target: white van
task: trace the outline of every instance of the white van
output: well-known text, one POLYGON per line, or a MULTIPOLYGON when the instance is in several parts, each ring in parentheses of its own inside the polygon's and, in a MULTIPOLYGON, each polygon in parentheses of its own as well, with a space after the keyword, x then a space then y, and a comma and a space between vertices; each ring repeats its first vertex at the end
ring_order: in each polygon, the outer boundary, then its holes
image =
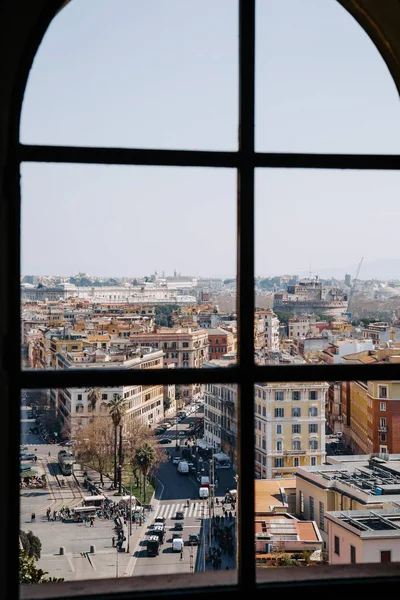
POLYGON ((200 487, 199 490, 199 498, 208 498, 209 496, 209 488, 207 487, 200 487))
POLYGON ((183 542, 182 538, 174 538, 172 542, 172 551, 175 552, 181 552, 183 549, 183 542))

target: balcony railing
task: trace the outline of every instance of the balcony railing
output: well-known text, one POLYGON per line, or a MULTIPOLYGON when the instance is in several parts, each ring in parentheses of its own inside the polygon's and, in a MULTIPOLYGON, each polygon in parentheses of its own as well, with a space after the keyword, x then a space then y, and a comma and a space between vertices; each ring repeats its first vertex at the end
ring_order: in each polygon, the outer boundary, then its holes
POLYGON ((378 427, 378 432, 383 433, 387 433, 388 429, 388 427, 386 426, 382 427, 378 427))
POLYGON ((307 450, 301 449, 291 449, 293 450, 288 450, 284 451, 284 454, 287 455, 305 455, 307 452, 307 450))

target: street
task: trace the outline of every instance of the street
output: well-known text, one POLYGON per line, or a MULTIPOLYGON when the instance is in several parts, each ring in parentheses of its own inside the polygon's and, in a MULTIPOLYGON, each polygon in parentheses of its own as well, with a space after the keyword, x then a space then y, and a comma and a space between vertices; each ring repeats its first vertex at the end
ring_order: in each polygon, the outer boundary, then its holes
MULTIPOLYGON (((21 529, 25 531, 31 530, 42 541, 42 555, 37 565, 54 576, 63 577, 67 580, 168 573, 191 572, 207 569, 204 558, 209 541, 209 502, 199 499, 199 484, 194 473, 181 475, 177 470, 177 466, 169 461, 161 465, 157 475, 158 485, 152 505, 154 510, 147 514, 147 521, 141 525, 133 523, 132 534, 129 538, 130 553, 118 553, 112 544, 112 538, 115 534, 112 520, 96 519, 94 527, 89 527, 82 523, 64 523, 60 521, 47 521, 46 510, 60 510, 63 505, 72 508, 82 505, 83 496, 87 494, 80 483, 83 479, 82 474, 74 469, 74 476, 62 477, 56 459, 61 446, 53 444, 44 444, 40 436, 28 431, 34 424, 34 419, 28 419, 29 408, 22 397, 21 416, 21 445, 27 446, 27 452, 37 455, 37 460, 31 463, 39 476, 46 474, 48 485, 46 489, 23 488, 20 492, 21 512, 21 529), (146 540, 151 533, 154 520, 157 516, 166 517, 166 536, 159 555, 155 557, 147 557, 146 540), (184 542, 182 560, 179 553, 172 552, 172 537, 175 520, 175 513, 180 510, 184 512, 182 537, 184 542), (200 533, 200 546, 190 546, 188 539, 190 533, 200 533), (31 522, 31 513, 36 513, 36 522, 31 522), (66 481, 65 486, 61 486, 61 478, 66 481), (185 506, 189 498, 190 506, 185 506)), ((173 441, 163 446, 173 456, 182 456, 190 422, 194 420, 190 414, 185 420, 167 430, 162 437, 170 437, 173 441), (176 439, 180 440, 180 449, 176 448, 176 439)), ((217 479, 216 494, 222 500, 226 488, 232 489, 235 485, 232 469, 216 470, 217 479)), ((208 474, 208 461, 197 462, 208 474)), ((111 492, 107 492, 111 500, 115 500, 111 492)), ((221 508, 216 511, 222 514, 221 508)))

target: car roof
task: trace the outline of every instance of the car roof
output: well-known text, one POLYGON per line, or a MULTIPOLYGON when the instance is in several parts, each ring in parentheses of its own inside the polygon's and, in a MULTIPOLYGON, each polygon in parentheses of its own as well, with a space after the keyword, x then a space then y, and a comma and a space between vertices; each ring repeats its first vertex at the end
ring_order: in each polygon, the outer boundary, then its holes
POLYGON ((157 536, 150 536, 148 539, 148 541, 157 541, 158 543, 159 539, 157 536))

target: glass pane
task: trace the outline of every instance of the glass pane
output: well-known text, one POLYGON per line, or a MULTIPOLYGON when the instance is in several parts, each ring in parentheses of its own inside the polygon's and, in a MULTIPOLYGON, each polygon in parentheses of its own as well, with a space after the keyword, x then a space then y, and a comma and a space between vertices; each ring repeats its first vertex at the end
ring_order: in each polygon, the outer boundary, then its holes
MULTIPOLYGON (((201 368, 207 360, 234 360, 236 355, 236 171, 229 170, 138 167, 24 164, 22 170, 22 279, 23 363, 27 368, 141 368, 142 362, 148 368, 201 368)), ((200 394, 199 385, 180 386, 177 394, 183 404, 200 394)))
POLYGON ((398 153, 400 149, 400 127, 398 93, 385 62, 371 40, 354 19, 336 0, 262 0, 257 2, 256 67, 256 147, 258 151, 287 152, 366 153, 398 153))
POLYGON ((21 529, 24 548, 28 551, 29 537, 35 545, 41 542, 40 556, 35 558, 35 566, 65 580, 90 579, 236 569, 236 387, 227 385, 204 385, 200 401, 190 404, 183 419, 175 420, 180 414, 172 386, 121 386, 98 388, 94 382, 93 387, 50 390, 23 390, 21 397, 21 529), (167 409, 164 403, 168 392, 173 400, 167 409))
POLYGON ((265 567, 301 566, 324 564, 345 564, 367 562, 380 562, 379 550, 369 537, 361 534, 373 531, 389 541, 400 520, 400 511, 391 503, 399 501, 398 438, 395 423, 395 402, 400 390, 400 382, 347 381, 343 382, 284 382, 255 384, 255 399, 255 537, 257 576, 260 581, 266 578, 265 567), (389 496, 384 494, 390 488, 389 496))
POLYGON ((399 176, 396 172, 365 172, 281 170, 257 170, 256 179, 256 319, 260 325, 259 344, 255 359, 261 364, 324 364, 353 363, 370 365, 380 361, 389 362, 398 351, 395 347, 400 340, 400 295, 399 272, 400 258, 395 236, 391 234, 389 223, 396 219, 399 176))
POLYGON ((237 0, 202 1, 198 0, 153 0, 146 2, 119 0, 117 4, 108 0, 87 0, 83 3, 70 2, 52 21, 36 56, 27 86, 22 113, 21 138, 24 143, 90 146, 228 150, 237 149, 238 110, 237 105, 238 37, 237 0))

